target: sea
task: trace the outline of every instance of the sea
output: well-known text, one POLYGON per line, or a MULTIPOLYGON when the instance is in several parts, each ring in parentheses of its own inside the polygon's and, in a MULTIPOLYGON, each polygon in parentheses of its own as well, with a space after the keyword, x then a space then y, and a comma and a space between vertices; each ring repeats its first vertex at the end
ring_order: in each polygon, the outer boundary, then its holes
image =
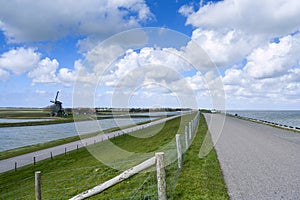
POLYGON ((230 110, 226 112, 233 115, 237 114, 239 116, 249 118, 267 121, 283 125, 295 127, 300 127, 300 110, 269 110, 261 110, 255 111, 257 110, 230 110))

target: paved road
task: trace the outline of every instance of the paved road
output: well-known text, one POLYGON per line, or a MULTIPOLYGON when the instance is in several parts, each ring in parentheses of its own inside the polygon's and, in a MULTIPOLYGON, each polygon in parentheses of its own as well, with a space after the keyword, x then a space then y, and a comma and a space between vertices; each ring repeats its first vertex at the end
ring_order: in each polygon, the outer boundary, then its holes
POLYGON ((37 162, 51 157, 51 153, 53 157, 57 155, 63 154, 67 152, 75 150, 84 146, 92 145, 106 140, 110 138, 116 137, 120 135, 126 134, 132 132, 155 125, 156 124, 162 123, 180 116, 181 115, 176 115, 178 116, 174 116, 158 120, 145 124, 136 126, 118 131, 113 132, 105 134, 101 134, 94 137, 89 138, 61 145, 46 149, 26 154, 3 160, 0 160, 0 173, 15 169, 15 165, 17 165, 17 168, 28 165, 34 163, 34 159, 37 162))
POLYGON ((300 199, 300 134, 256 123, 238 119, 233 117, 226 117, 225 123, 223 129, 219 138, 217 139, 218 132, 216 127, 219 126, 222 116, 217 114, 216 120, 211 120, 212 115, 205 114, 206 121, 212 125, 209 128, 213 138, 218 156, 231 199, 259 200, 296 199, 300 199))

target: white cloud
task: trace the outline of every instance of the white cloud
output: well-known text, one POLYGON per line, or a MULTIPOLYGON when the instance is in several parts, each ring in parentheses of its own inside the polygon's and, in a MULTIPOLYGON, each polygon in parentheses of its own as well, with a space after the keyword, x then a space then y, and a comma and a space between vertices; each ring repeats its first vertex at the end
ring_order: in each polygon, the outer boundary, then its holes
POLYGON ((191 70, 191 66, 180 56, 182 53, 174 49, 158 49, 146 47, 137 52, 131 49, 127 50, 124 56, 113 65, 106 69, 106 73, 102 74, 102 81, 105 81, 105 85, 110 86, 130 86, 136 84, 138 80, 140 85, 144 82, 152 82, 163 83, 161 82, 169 83, 173 81, 178 79, 178 77, 182 71, 187 71, 191 70))
POLYGON ((183 15, 187 16, 187 20, 186 23, 197 27, 193 32, 192 37, 207 53, 213 61, 220 67, 228 67, 242 61, 244 59, 255 49, 267 45, 270 40, 277 37, 283 37, 299 30, 300 26, 300 21, 295 19, 300 18, 300 13, 296 11, 300 9, 300 2, 297 0, 286 1, 282 0, 274 1, 269 0, 261 2, 249 0, 225 0, 220 2, 208 4, 201 8, 195 12, 184 12, 181 10, 191 10, 191 6, 185 6, 180 9, 183 15))
POLYGON ((56 71, 59 65, 58 61, 55 59, 52 60, 47 57, 39 62, 37 67, 28 73, 28 77, 31 78, 32 78, 32 82, 33 84, 38 83, 55 83, 57 82, 56 71))
POLYGON ((269 78, 279 76, 288 72, 288 69, 298 65, 300 60, 299 58, 300 46, 300 35, 298 34, 294 36, 289 35, 280 39, 279 43, 271 43, 267 46, 263 48, 258 48, 253 51, 247 58, 247 63, 245 69, 252 77, 257 78, 269 78))
POLYGON ((57 77, 60 83, 61 83, 65 86, 69 86, 67 87, 73 86, 77 81, 77 84, 84 84, 82 83, 89 84, 93 84, 97 83, 98 80, 97 79, 96 73, 92 73, 88 72, 86 68, 83 65, 81 60, 76 60, 74 63, 73 70, 72 70, 68 68, 61 68, 58 73, 57 77))
POLYGON ((300 49, 300 38, 298 33, 296 35, 280 38, 278 43, 271 42, 268 46, 256 48, 247 58, 248 61, 245 66, 240 69, 231 68, 226 70, 223 79, 228 100, 231 104, 231 108, 235 106, 234 104, 239 105, 248 105, 252 106, 257 104, 262 108, 274 105, 286 105, 290 104, 295 105, 300 101, 300 60, 298 56, 300 49))
POLYGON ((32 48, 27 48, 22 47, 18 48, 12 49, 7 52, 3 53, 0 58, 0 68, 5 69, 11 71, 16 74, 19 75, 34 68, 40 60, 41 54, 37 52, 32 48))
POLYGON ((9 42, 22 42, 48 40, 53 40, 58 39, 67 35, 98 35, 105 37, 111 34, 133 27, 138 27, 140 23, 154 17, 143 0, 118 1, 104 0, 75 1, 65 0, 41 1, 30 0, 24 1, 10 0, 12 1, 1 1, 0 6, 0 28, 8 39, 9 42))
POLYGON ((251 34, 257 34, 268 35, 272 37, 277 37, 297 31, 299 29, 300 23, 299 19, 300 15, 299 11, 300 7, 300 2, 297 0, 275 0, 277 1, 269 0, 262 1, 244 0, 225 0, 212 4, 208 4, 201 8, 196 12, 191 13, 188 17, 186 23, 197 27, 201 27, 207 29, 220 30, 224 29, 229 30, 239 30, 251 34))
POLYGON ((241 61, 243 59, 256 47, 263 41, 261 38, 252 35, 246 34, 243 32, 236 30, 221 32, 216 31, 212 30, 203 30, 199 28, 193 31, 192 38, 195 41, 201 46, 215 64, 219 67, 229 66, 241 61))
MULTIPOLYGON (((207 53, 213 62, 219 67, 227 67, 222 78, 226 92, 227 100, 229 107, 234 108, 244 108, 267 109, 271 108, 276 109, 276 106, 291 108, 295 107, 300 99, 300 86, 299 71, 300 61, 299 57, 300 47, 300 35, 298 32, 300 29, 300 14, 298 11, 300 8, 300 2, 296 0, 287 1, 283 0, 274 1, 270 0, 263 1, 241 0, 226 0, 215 3, 211 3, 204 6, 195 12, 193 6, 184 6, 178 11, 187 18, 186 24, 192 25, 196 28, 193 32, 192 37, 207 53)), ((197 80, 195 76, 193 80, 197 80)))
POLYGON ((184 5, 181 7, 180 8, 178 12, 184 16, 188 17, 189 16, 195 12, 193 6, 188 5, 184 5))

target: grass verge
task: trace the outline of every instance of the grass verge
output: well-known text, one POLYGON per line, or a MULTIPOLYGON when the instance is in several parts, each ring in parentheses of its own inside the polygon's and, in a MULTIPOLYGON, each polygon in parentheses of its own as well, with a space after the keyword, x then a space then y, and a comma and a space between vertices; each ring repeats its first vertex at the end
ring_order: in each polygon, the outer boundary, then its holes
POLYGON ((214 149, 205 157, 200 159, 198 156, 199 152, 201 146, 208 129, 203 115, 201 115, 197 133, 189 149, 184 156, 183 165, 173 196, 173 199, 210 199, 215 200, 224 199, 229 199, 226 186, 223 177, 222 171, 220 167, 219 163, 215 149, 214 149))

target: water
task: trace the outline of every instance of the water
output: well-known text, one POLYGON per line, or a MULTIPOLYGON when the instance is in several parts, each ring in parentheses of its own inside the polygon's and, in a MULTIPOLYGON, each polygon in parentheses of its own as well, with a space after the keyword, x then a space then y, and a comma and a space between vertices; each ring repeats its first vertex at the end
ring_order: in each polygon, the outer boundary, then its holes
POLYGON ((295 127, 300 127, 300 111, 227 111, 227 113, 232 114, 238 114, 239 116, 256 119, 263 120, 280 124, 295 127))
POLYGON ((48 125, 31 126, 15 127, 0 128, 0 152, 2 151, 16 148, 35 144, 42 143, 64 138, 78 135, 78 130, 80 134, 92 133, 97 131, 109 129, 115 127, 121 126, 125 126, 133 124, 150 120, 150 118, 135 118, 129 119, 124 118, 120 119, 106 119, 94 121, 86 121, 76 122, 76 127, 74 123, 68 123, 48 125))

